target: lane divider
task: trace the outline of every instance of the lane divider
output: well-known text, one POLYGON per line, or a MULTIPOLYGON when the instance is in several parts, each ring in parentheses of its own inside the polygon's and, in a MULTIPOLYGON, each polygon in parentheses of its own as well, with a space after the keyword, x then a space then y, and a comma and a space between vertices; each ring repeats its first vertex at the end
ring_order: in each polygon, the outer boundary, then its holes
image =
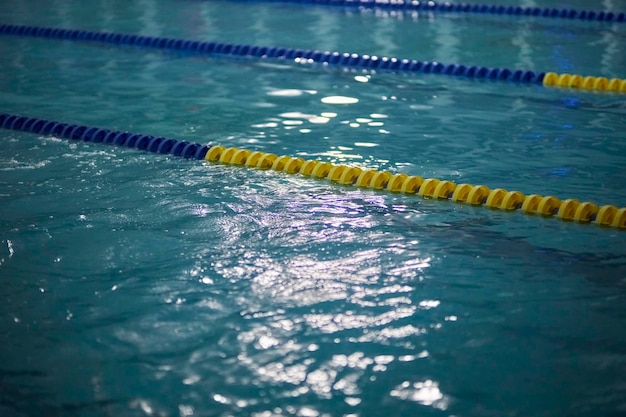
POLYGON ((574 19, 590 21, 619 22, 626 22, 626 13, 622 12, 602 11, 589 11, 585 10, 529 7, 477 4, 457 3, 409 0, 265 0, 270 2, 281 3, 291 3, 369 8, 399 10, 437 12, 476 13, 521 16, 529 16, 555 18, 574 19))
POLYGON ((148 135, 134 134, 123 131, 115 131, 93 127, 77 125, 7 114, 0 114, 0 127, 6 129, 87 142, 110 144, 143 150, 155 153, 166 154, 188 158, 203 160, 210 146, 148 135))
MULTIPOLYGON (((473 79, 484 79, 529 84, 538 84, 549 87, 565 85, 554 80, 554 76, 550 75, 549 83, 545 81, 546 73, 527 70, 512 70, 505 68, 493 68, 477 66, 471 66, 385 57, 313 50, 222 43, 144 36, 118 33, 100 32, 32 26, 0 25, 0 34, 18 36, 26 36, 68 40, 98 42, 117 45, 124 45, 183 51, 200 54, 269 59, 286 59, 300 62, 315 63, 373 70, 383 70, 445 75, 473 79)), ((615 92, 626 93, 626 80, 614 79, 603 82, 606 78, 564 74, 569 76, 568 82, 575 79, 568 87, 602 91, 610 90, 615 92), (577 81, 593 78, 593 82, 579 82, 577 81)), ((557 81, 563 77, 555 73, 557 81)))
POLYGON ((211 146, 165 138, 63 123, 0 113, 0 128, 87 142, 109 144, 158 153, 219 163, 302 175, 306 177, 329 180, 340 184, 407 194, 415 194, 423 198, 438 199, 508 211, 519 210, 525 213, 554 217, 564 220, 586 223, 591 222, 598 225, 626 229, 626 209, 610 205, 599 206, 591 202, 581 202, 575 199, 562 200, 554 196, 526 195, 518 191, 510 191, 500 188, 491 189, 485 185, 457 184, 450 181, 403 174, 393 174, 387 171, 365 170, 355 166, 337 165, 317 160, 305 160, 301 158, 236 148, 227 148, 217 145, 211 146))
POLYGON ((626 79, 610 79, 603 77, 597 77, 589 76, 585 77, 578 75, 566 74, 568 73, 560 74, 550 72, 545 74, 543 81, 543 85, 549 87, 554 87, 577 88, 586 90, 609 91, 626 93, 626 79))

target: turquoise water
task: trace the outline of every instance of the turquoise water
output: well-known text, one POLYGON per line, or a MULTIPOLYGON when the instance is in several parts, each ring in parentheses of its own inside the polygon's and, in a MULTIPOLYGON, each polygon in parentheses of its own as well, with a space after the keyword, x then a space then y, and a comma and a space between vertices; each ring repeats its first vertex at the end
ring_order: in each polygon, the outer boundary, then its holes
MULTIPOLYGON (((79 143, 4 130, 0 132, 0 416, 618 416, 626 413, 626 234, 619 230, 349 187, 284 174, 217 165, 95 144, 79 143)), ((626 120, 625 96, 422 75, 354 71, 287 62, 221 58, 99 44, 1 36, 0 112, 292 155, 541 194, 626 206, 624 163, 626 120), (352 105, 324 104, 323 97, 344 96, 359 99, 352 105)), ((0 22, 123 32, 225 42, 335 50, 458 63, 626 78, 626 25, 497 16, 445 14, 418 15, 258 2, 142 1, 30 1, 0 5, 0 22)), ((530 6, 591 8, 586 2, 541 1, 530 6)), ((606 8, 623 11, 618 3, 604 2, 606 8)))

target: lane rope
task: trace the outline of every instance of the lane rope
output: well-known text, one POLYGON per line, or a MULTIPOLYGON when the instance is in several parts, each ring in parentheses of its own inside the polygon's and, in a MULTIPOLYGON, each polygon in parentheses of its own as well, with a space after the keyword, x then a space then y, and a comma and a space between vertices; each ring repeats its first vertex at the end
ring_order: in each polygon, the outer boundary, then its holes
POLYGON ((0 128, 79 141, 109 144, 157 153, 218 163, 261 169, 270 169, 291 174, 298 173, 306 177, 329 180, 340 184, 408 194, 415 194, 424 198, 438 199, 508 211, 520 210, 525 213, 558 218, 562 220, 594 224, 622 229, 626 229, 626 207, 620 208, 613 205, 600 206, 591 202, 581 202, 576 199, 560 199, 554 196, 544 196, 536 194, 526 195, 518 191, 510 191, 500 188, 491 189, 485 185, 459 184, 445 180, 408 175, 403 173, 393 174, 388 171, 365 170, 355 166, 338 165, 318 160, 305 160, 301 158, 236 148, 227 148, 217 145, 212 146, 166 138, 64 123, 0 113, 0 128))
POLYGON ((547 87, 553 87, 574 88, 587 90, 608 91, 626 93, 626 80, 614 78, 610 79, 603 77, 586 76, 567 74, 568 73, 560 74, 549 72, 545 74, 543 81, 543 85, 547 87))
POLYGON ((380 9, 414 11, 437 12, 472 13, 540 17, 569 19, 574 20, 612 22, 626 22, 626 13, 622 12, 566 9, 512 6, 481 4, 456 3, 428 1, 406 0, 264 0, 275 3, 291 3, 366 8, 371 9, 376 8, 380 9))
POLYGON ((12 130, 87 142, 110 144, 157 153, 203 160, 210 146, 148 135, 134 134, 123 131, 116 131, 79 125, 75 125, 35 118, 6 114, 0 114, 0 127, 12 130))
MULTIPOLYGON (((286 59, 300 62, 333 65, 371 70, 383 70, 445 75, 473 79, 484 79, 529 84, 539 84, 548 87, 562 87, 566 85, 555 81, 553 73, 536 72, 528 70, 512 70, 505 68, 494 68, 453 64, 444 64, 439 62, 385 57, 313 50, 210 42, 136 35, 117 33, 89 31, 45 27, 10 25, 0 25, 0 34, 18 36, 25 36, 68 40, 98 42, 109 44, 136 46, 189 52, 199 54, 270 59, 286 59)), ((572 88, 582 88, 590 90, 626 93, 626 79, 615 78, 610 80, 602 77, 586 77, 579 75, 555 74, 558 81, 565 75, 569 75, 569 81, 576 80, 566 86, 572 88), (592 78, 593 82, 577 82, 592 78)))

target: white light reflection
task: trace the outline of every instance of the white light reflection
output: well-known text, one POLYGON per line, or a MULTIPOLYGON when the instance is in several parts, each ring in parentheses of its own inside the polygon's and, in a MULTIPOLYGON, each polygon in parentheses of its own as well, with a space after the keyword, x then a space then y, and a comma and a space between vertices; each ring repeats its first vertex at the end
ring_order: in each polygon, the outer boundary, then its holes
POLYGON ((270 348, 279 344, 279 341, 275 338, 271 336, 266 335, 259 337, 258 343, 259 347, 264 350, 270 348))
POLYGON ((420 301, 419 306, 420 309, 427 310, 438 307, 440 305, 440 301, 436 300, 422 300, 424 301, 420 301))
POLYGON ((282 124, 289 126, 303 125, 303 121, 299 120, 285 120, 281 122, 284 123, 282 124))
POLYGON ((183 379, 183 384, 188 385, 192 385, 200 381, 201 379, 200 375, 194 374, 192 374, 192 375, 183 379))
MULTIPOLYGON (((322 115, 319 116, 314 114, 307 114, 299 112, 284 112, 286 113, 279 114, 279 116, 288 119, 302 119, 314 124, 323 124, 327 123, 331 119, 322 115)), ((304 122, 300 120, 285 120, 282 124, 287 124, 295 122, 298 124, 302 124, 304 122)))
POLYGON ((398 357, 399 362, 408 362, 413 361, 417 359, 420 359, 425 358, 430 356, 429 352, 427 350, 423 350, 423 351, 416 355, 403 355, 398 357))
POLYGON ((275 90, 271 90, 266 93, 271 96, 284 97, 295 97, 300 96, 304 94, 310 94, 312 95, 317 93, 317 91, 313 90, 286 89, 277 89, 275 90))
POLYGON ((373 127, 379 127, 384 125, 384 123, 382 122, 370 122, 369 121, 368 126, 373 127))
POLYGON ((302 113, 300 112, 287 112, 279 114, 279 116, 286 118, 306 118, 313 117, 316 115, 302 113))
POLYGON ((328 123, 330 119, 327 117, 321 116, 319 117, 315 116, 317 117, 312 117, 308 119, 309 122, 315 124, 324 124, 328 123))
POLYGON ((316 394, 323 398, 331 398, 331 388, 337 374, 337 371, 333 369, 326 370, 320 369, 311 372, 307 375, 306 382, 316 394))
POLYGON ((360 395, 361 391, 359 383, 359 379, 362 374, 360 373, 350 373, 343 378, 338 381, 333 385, 333 389, 337 391, 341 391, 344 395, 349 396, 353 396, 360 395))
MULTIPOLYGON (((329 314, 310 314, 304 315, 304 319, 311 327, 316 328, 325 333, 334 333, 348 329, 363 328, 369 328, 387 325, 392 322, 399 319, 412 316, 416 310, 414 306, 403 307, 377 315, 372 316, 361 314, 355 314, 350 311, 333 315, 329 314)), ((410 334, 415 334, 413 326, 405 326, 411 328, 410 334)), ((386 328, 380 331, 391 331, 394 329, 386 328)), ((375 332, 368 332, 367 335, 375 332)), ((416 332, 421 333, 421 329, 416 332)))
MULTIPOLYGON (((251 127, 259 129, 274 128, 284 125, 284 129, 289 130, 306 122, 316 125, 328 124, 332 118, 337 117, 337 113, 331 112, 323 112, 319 115, 303 113, 298 111, 290 111, 279 114, 277 119, 277 117, 268 118, 266 122, 252 124, 251 127)), ((353 120, 343 120, 338 122, 351 128, 368 127, 380 127, 384 126, 384 122, 379 120, 389 116, 374 113, 366 117, 358 117, 353 120)), ((324 97, 322 101, 328 104, 351 104, 359 101, 355 98, 338 96, 324 97)), ((271 92, 271 94, 284 96, 297 95, 298 93, 291 90, 280 90, 280 92, 271 92)), ((363 147, 368 147, 377 146, 379 144, 363 142, 363 147)), ((303 128, 298 130, 302 133, 310 133, 311 129, 307 128, 303 128)), ((378 129, 379 133, 389 133, 383 129, 378 129)))
POLYGON ((180 404, 178 408, 179 408, 179 415, 182 417, 194 416, 194 410, 193 406, 189 405, 180 404))
POLYGON ((368 258, 378 256, 373 250, 366 253, 357 254, 353 257, 356 261, 343 259, 322 261, 303 255, 294 257, 283 264, 276 263, 262 272, 253 279, 255 292, 260 295, 266 295, 270 297, 303 305, 315 304, 322 300, 326 301, 344 299, 348 296, 349 285, 367 281, 375 271, 362 268, 359 262, 368 263, 368 258), (333 271, 332 276, 328 271, 333 271))
POLYGON ((412 384, 409 381, 405 381, 390 392, 391 396, 404 400, 413 401, 425 406, 431 406, 436 409, 445 410, 449 407, 449 397, 443 394, 440 390, 437 382, 431 380, 427 380, 422 382, 416 382, 412 384))
POLYGON ((309 407, 303 407, 298 411, 297 415, 301 417, 318 417, 320 413, 316 410, 309 407))
POLYGON ((213 396, 213 400, 219 403, 224 404, 230 404, 231 402, 229 399, 224 396, 220 394, 214 394, 213 396))
POLYGON ((9 251, 9 258, 12 257, 15 252, 15 250, 13 248, 13 242, 12 242, 8 239, 6 240, 7 244, 7 248, 9 251))
MULTIPOLYGON (((325 152, 311 153, 310 156, 325 156, 333 158, 328 162, 334 163, 343 162, 349 159, 356 159, 360 160, 363 159, 363 156, 359 154, 351 154, 345 153, 340 150, 330 150, 325 152)), ((336 147, 331 147, 332 149, 336 147)))
POLYGON ((376 342, 387 345, 394 339, 402 339, 411 336, 415 336, 427 333, 427 329, 422 327, 418 327, 411 325, 408 325, 397 328, 386 327, 380 330, 370 331, 355 340, 358 342, 362 342, 366 343, 371 342, 376 342))
POLYGON ((259 376, 263 379, 273 381, 271 382, 288 383, 294 385, 298 385, 306 380, 307 374, 307 368, 305 364, 286 365, 281 362, 274 362, 260 367, 256 370, 259 376))
POLYGON ((357 98, 342 96, 328 96, 321 99, 321 102, 327 104, 353 104, 358 103, 359 100, 357 98))
POLYGON ((135 399, 130 403, 130 407, 133 408, 138 408, 144 413, 147 415, 151 415, 155 412, 152 406, 147 400, 141 399, 135 399))
POLYGON ((331 398, 334 391, 342 392, 345 396, 352 397, 352 403, 358 404, 361 400, 357 397, 361 392, 359 381, 363 374, 366 368, 374 364, 374 360, 366 356, 361 352, 356 352, 350 355, 333 355, 331 360, 323 364, 318 368, 311 371, 307 374, 305 382, 308 390, 312 391, 322 398, 331 398), (336 379, 340 375, 344 375, 341 379, 336 379))
POLYGON ((352 397, 348 397, 344 400, 348 405, 355 406, 356 406, 360 404, 362 400, 360 398, 352 397))
POLYGON ((253 124, 252 127, 259 128, 274 128, 278 126, 278 123, 274 122, 266 122, 268 123, 253 124))

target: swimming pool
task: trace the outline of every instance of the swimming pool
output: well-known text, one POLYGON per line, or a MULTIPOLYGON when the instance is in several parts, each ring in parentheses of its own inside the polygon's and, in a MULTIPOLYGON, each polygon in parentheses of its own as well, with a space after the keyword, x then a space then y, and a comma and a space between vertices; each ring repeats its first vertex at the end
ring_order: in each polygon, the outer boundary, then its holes
MULTIPOLYGON (((625 412, 625 233, 620 229, 349 186, 279 172, 250 169, 1 129, 3 151, 0 157, 0 282, 0 415, 155 416, 530 415, 610 416, 625 412)), ((276 60, 210 55, 98 43, 0 35, 0 112, 294 156, 374 169, 624 207, 625 95, 419 73, 377 71, 276 60), (359 100, 350 104, 334 104, 322 99, 340 96, 359 100)), ((30 0, 0 7, 0 24, 31 25, 221 42, 373 54, 450 63, 624 78, 626 24, 483 14, 405 12, 286 3, 218 1, 44 2, 30 0)), ((590 8, 584 1, 541 1, 526 6, 590 8)), ((621 12, 619 4, 606 1, 602 8, 621 12)))

